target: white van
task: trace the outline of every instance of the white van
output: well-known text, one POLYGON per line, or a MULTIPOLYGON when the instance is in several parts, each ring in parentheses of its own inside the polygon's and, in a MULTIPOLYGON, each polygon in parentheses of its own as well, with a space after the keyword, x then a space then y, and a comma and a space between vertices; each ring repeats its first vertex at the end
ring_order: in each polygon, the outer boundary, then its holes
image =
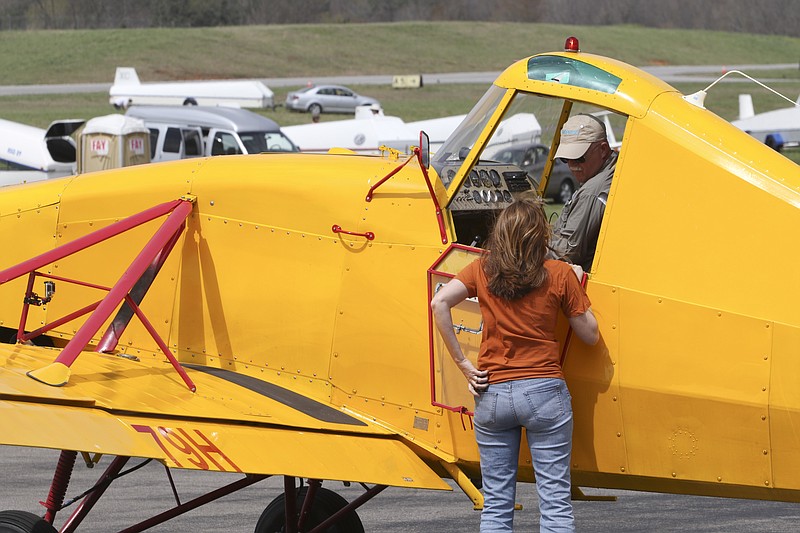
POLYGON ((206 106, 132 106, 126 111, 126 115, 141 119, 150 131, 150 142, 151 158, 153 162, 165 161, 195 157, 234 154, 249 154, 267 152, 295 152, 299 150, 290 139, 284 135, 277 123, 265 117, 241 108, 206 106))

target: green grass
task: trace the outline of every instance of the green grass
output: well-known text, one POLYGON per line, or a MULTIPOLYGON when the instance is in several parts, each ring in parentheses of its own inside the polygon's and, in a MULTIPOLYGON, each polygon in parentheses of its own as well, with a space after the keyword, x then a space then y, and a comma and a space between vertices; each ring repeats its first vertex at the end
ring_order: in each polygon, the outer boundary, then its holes
POLYGON ((567 35, 579 35, 583 50, 610 56, 635 65, 684 64, 796 63, 799 38, 687 30, 665 30, 627 26, 571 26, 547 24, 450 22, 411 22, 405 23, 248 26, 237 27, 42 31, 5 31, 0 40, 0 60, 5 84, 111 82, 116 66, 135 66, 145 81, 200 78, 273 77, 349 74, 378 74, 500 70, 516 60, 539 52, 561 49, 567 35))
MULTIPOLYGON (((0 34, 0 67, 5 85, 112 82, 116 66, 134 66, 143 82, 191 79, 254 78, 371 74, 383 75, 464 71, 500 71, 518 59, 541 52, 561 49, 567 35, 578 35, 582 49, 637 65, 797 63, 800 38, 683 30, 662 30, 629 26, 576 26, 512 23, 412 22, 408 23, 247 26, 242 27, 49 31, 7 31, 0 34)), ((426 85, 418 90, 396 90, 386 86, 352 86, 357 91, 380 99, 387 115, 396 115, 408 121, 467 113, 486 89, 486 85, 426 85)), ((86 94, 10 96, 0 98, 0 117, 41 127, 61 118, 86 118, 113 113, 105 93, 86 94)), ((757 113, 789 105, 753 84, 716 84, 706 101, 708 108, 727 119, 737 118, 739 92, 752 92, 757 113)), ((800 69, 749 73, 755 77, 782 79, 774 87, 794 100, 800 92, 800 69)), ((278 110, 261 112, 283 125, 309 122, 309 115, 278 110)), ((706 87, 706 82, 674 84, 684 95, 706 87)), ((273 88, 279 103, 292 88, 273 88)), ((347 116, 323 115, 323 120, 339 120, 347 116)))

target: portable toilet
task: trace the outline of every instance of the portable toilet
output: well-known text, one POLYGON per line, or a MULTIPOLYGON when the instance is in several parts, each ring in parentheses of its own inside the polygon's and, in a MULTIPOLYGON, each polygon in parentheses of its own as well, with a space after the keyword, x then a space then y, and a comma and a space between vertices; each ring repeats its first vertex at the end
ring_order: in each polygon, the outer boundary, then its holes
POLYGON ((79 135, 79 143, 77 163, 77 172, 81 173, 130 166, 151 162, 150 147, 150 133, 142 120, 119 114, 113 114, 94 118, 86 122, 79 135))

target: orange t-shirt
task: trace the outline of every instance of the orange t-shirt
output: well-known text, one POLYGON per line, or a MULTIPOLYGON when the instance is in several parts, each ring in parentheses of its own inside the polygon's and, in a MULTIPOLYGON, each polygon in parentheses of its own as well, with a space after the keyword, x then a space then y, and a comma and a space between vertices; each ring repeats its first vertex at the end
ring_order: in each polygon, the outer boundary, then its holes
POLYGON ((564 378, 560 362, 560 348, 555 335, 558 313, 562 312, 568 317, 580 316, 590 308, 590 302, 570 265, 561 261, 546 260, 544 265, 549 275, 543 284, 517 300, 508 300, 495 296, 489 292, 485 274, 479 258, 458 273, 456 278, 466 285, 470 297, 477 296, 483 319, 483 329, 478 361, 478 369, 487 370, 490 384, 520 379, 553 377, 564 378))

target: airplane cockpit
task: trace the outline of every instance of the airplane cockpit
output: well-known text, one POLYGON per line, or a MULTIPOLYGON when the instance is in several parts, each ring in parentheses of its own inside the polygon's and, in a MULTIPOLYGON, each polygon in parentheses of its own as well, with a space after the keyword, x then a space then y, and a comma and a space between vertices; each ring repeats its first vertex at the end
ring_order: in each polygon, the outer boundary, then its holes
POLYGON ((523 195, 537 194, 553 204, 560 203, 577 189, 577 183, 566 165, 553 159, 559 140, 561 125, 573 114, 588 113, 603 122, 609 135, 609 145, 613 150, 619 146, 615 132, 621 133, 625 125, 626 117, 595 106, 545 95, 504 88, 493 84, 456 130, 431 158, 431 163, 448 192, 448 208, 453 216, 458 243, 480 247, 485 241, 497 213, 523 195), (545 153, 535 162, 526 160, 522 155, 534 152, 545 153))

